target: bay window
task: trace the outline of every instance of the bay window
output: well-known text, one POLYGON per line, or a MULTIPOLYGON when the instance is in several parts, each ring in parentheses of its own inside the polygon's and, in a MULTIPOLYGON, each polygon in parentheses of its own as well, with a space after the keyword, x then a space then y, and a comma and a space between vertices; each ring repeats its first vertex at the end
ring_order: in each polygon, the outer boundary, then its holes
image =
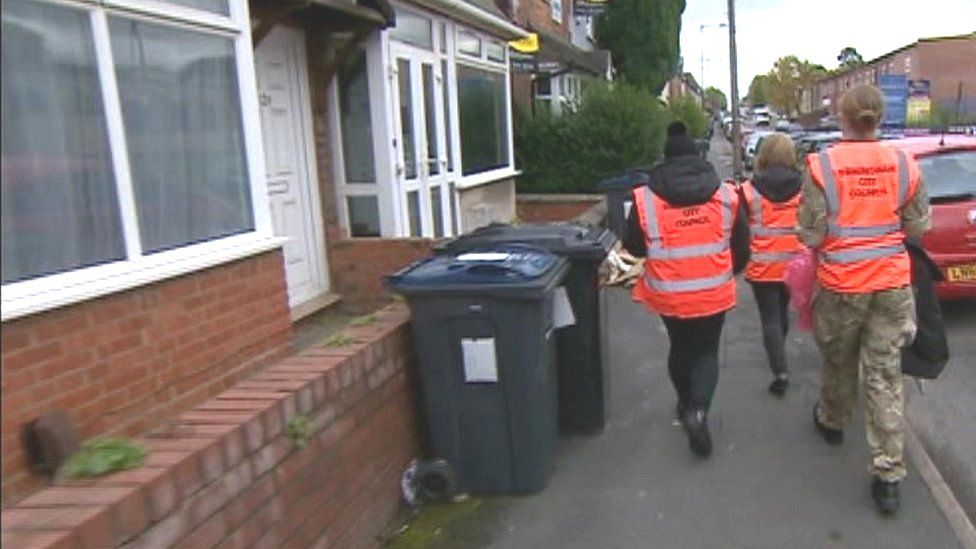
POLYGON ((42 310, 45 291, 58 289, 60 304, 173 275, 177 265, 185 271, 219 262, 222 241, 242 253, 244 240, 267 247, 272 239, 260 177, 260 136, 245 2, 235 0, 174 0, 164 3, 147 0, 105 0, 101 5, 82 1, 4 0, 2 9, 2 281, 4 285, 4 319, 18 315, 21 308, 42 310), (86 296, 66 296, 65 289, 87 286, 98 287, 86 296), (13 303, 30 297, 30 306, 13 303))
POLYGON ((459 65, 457 70, 463 176, 508 166, 508 130, 507 109, 508 91, 505 74, 464 65, 459 65))

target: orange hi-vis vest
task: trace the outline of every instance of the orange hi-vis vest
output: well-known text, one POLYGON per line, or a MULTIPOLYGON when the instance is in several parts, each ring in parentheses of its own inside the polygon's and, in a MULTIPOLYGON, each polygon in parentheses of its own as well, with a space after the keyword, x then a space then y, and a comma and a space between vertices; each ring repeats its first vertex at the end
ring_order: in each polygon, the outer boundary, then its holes
POLYGON ((733 276, 730 242, 735 213, 738 207, 738 193, 729 185, 723 182, 710 199, 703 204, 691 206, 673 206, 657 196, 645 185, 634 189, 634 204, 646 241, 647 249, 643 276, 634 286, 632 296, 634 300, 645 304, 648 309, 662 315, 683 318, 710 316, 735 307, 735 284, 733 276))
POLYGON ((800 197, 799 193, 788 201, 782 202, 771 201, 762 195, 749 180, 742 184, 743 194, 748 206, 750 220, 751 236, 750 246, 751 254, 745 275, 748 280, 767 282, 782 282, 785 278, 786 266, 789 260, 803 248, 796 234, 796 220, 800 197))
POLYGON ((806 160, 812 180, 824 191, 827 208, 827 230, 821 249, 817 276, 821 286, 840 293, 866 293, 904 287, 910 285, 910 260, 903 243, 904 235, 901 224, 901 210, 915 193, 919 182, 919 169, 917 163, 903 152, 876 142, 843 142, 821 152, 809 155, 806 160))

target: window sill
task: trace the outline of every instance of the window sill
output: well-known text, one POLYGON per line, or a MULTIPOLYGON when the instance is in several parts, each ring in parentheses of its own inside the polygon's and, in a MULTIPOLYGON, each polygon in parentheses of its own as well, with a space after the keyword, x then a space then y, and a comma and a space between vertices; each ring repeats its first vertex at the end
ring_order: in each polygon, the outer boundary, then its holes
POLYGON ((471 175, 464 177, 457 183, 456 188, 462 190, 468 189, 496 182, 505 179, 510 179, 516 177, 522 172, 513 168, 507 167, 471 175))
POLYGON ((85 268, 3 286, 0 318, 3 322, 154 283, 266 252, 281 247, 287 239, 255 233, 246 233, 147 256, 131 261, 125 261, 85 268))

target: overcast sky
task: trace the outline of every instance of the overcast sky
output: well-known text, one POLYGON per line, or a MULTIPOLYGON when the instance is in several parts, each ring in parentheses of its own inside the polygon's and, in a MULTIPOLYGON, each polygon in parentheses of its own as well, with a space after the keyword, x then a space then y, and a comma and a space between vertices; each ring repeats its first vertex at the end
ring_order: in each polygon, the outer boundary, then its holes
MULTIPOLYGON (((867 61, 924 37, 971 33, 976 30, 976 0, 736 0, 735 7, 740 97, 745 95, 753 76, 768 72, 777 58, 791 54, 832 69, 837 66, 836 57, 842 48, 849 45, 855 47, 867 61)), ((727 20, 727 0, 688 0, 682 21, 681 48, 685 71, 702 80, 701 56, 704 51, 704 85, 719 87, 729 96, 730 80, 727 29, 716 26, 727 20)))

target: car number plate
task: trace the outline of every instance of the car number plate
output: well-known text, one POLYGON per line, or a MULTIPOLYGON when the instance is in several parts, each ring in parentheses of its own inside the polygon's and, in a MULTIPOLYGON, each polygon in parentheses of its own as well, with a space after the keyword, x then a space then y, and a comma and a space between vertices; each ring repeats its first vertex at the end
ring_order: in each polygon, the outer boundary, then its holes
POLYGON ((947 268, 947 280, 951 282, 964 281, 976 281, 976 264, 967 264, 963 265, 958 265, 947 268))

